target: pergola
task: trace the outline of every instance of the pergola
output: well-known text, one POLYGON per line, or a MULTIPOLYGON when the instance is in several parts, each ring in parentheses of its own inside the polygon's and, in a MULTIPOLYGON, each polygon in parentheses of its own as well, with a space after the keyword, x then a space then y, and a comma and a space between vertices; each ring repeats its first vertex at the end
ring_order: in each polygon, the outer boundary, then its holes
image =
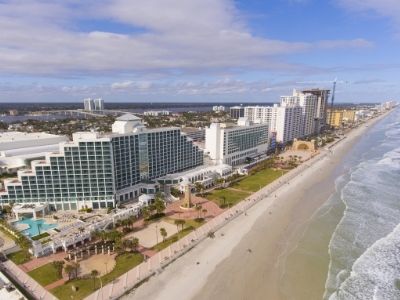
POLYGON ((13 206, 12 210, 15 215, 17 220, 19 220, 19 216, 22 214, 32 214, 34 219, 38 218, 37 217, 37 212, 41 212, 43 217, 45 215, 46 207, 47 209, 48 205, 44 203, 37 203, 35 204, 17 204, 13 206))

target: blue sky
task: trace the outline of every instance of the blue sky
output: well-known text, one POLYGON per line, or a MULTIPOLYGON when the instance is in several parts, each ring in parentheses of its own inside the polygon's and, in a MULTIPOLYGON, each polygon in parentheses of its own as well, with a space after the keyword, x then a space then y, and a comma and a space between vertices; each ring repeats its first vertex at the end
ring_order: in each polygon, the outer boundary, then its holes
POLYGON ((0 1, 0 102, 78 102, 87 97, 103 97, 106 102, 176 102, 276 102, 280 95, 290 94, 293 88, 330 87, 333 79, 338 77, 337 102, 376 102, 397 98, 400 90, 399 78, 400 60, 400 3, 396 0, 245 0, 236 1, 226 0, 67 0, 63 1, 49 0, 0 1))

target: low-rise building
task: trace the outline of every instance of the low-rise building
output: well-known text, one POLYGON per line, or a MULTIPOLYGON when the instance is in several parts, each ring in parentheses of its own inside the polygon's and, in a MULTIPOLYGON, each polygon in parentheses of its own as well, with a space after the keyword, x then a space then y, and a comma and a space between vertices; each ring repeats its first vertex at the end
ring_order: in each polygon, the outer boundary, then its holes
POLYGON ((221 106, 213 106, 212 110, 215 112, 224 112, 225 110, 225 106, 219 105, 221 106))
POLYGON ((146 116, 168 116, 170 115, 170 111, 165 110, 161 110, 159 111, 146 111, 143 113, 145 117, 146 116))
POLYGON ((14 131, 0 132, 0 173, 15 173, 20 169, 24 168, 29 165, 29 162, 36 159, 44 158, 47 153, 55 151, 58 151, 60 142, 68 141, 67 136, 62 136, 44 133, 30 133, 14 131))

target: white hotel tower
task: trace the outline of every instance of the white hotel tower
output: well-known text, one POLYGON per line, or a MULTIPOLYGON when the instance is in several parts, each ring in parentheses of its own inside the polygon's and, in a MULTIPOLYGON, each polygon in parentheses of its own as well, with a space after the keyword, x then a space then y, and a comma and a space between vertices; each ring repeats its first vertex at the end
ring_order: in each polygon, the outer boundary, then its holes
POLYGON ((206 128, 206 134, 205 149, 212 161, 216 164, 227 164, 233 166, 238 165, 245 162, 246 158, 251 157, 265 153, 268 149, 268 124, 253 124, 246 118, 239 118, 237 125, 229 125, 222 123, 212 123, 209 128, 206 128))

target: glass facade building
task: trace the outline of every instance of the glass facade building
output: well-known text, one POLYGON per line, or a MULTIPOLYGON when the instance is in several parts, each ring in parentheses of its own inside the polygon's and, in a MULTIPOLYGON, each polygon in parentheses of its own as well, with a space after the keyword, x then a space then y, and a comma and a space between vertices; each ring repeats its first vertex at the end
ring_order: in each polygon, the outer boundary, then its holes
POLYGON ((64 143, 60 145, 60 153, 51 153, 46 156, 46 160, 32 162, 31 170, 18 171, 18 179, 5 180, 5 189, 0 194, 0 205, 12 203, 48 203, 56 210, 74 210, 84 207, 103 208, 112 207, 116 204, 117 196, 122 191, 127 191, 125 199, 138 196, 138 187, 141 183, 169 174, 189 169, 203 164, 203 152, 184 135, 182 135, 179 128, 162 128, 150 130, 146 129, 126 134, 112 134, 102 137, 95 133, 74 134, 73 142, 64 143))

